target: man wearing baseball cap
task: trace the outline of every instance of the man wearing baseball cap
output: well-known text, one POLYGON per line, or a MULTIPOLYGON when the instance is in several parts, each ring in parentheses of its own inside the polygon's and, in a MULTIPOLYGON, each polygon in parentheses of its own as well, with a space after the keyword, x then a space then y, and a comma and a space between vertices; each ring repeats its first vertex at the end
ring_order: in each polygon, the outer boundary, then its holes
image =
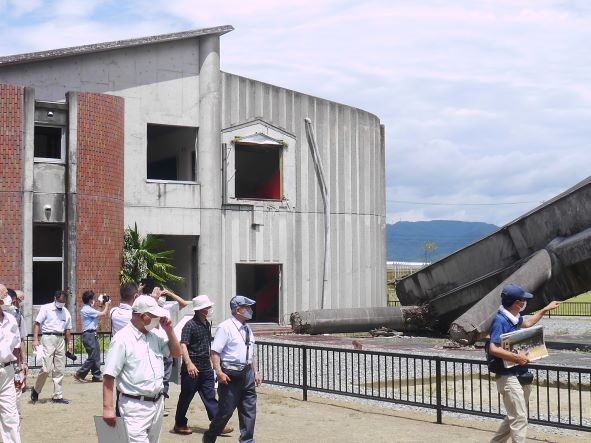
MULTIPOLYGON (((192 433, 192 429, 187 426, 188 420, 186 416, 189 406, 195 395, 198 391, 210 421, 214 418, 218 410, 218 402, 215 395, 215 378, 210 359, 211 331, 211 324, 208 320, 214 304, 207 295, 200 295, 192 299, 194 315, 182 328, 180 344, 183 363, 181 367, 181 389, 176 410, 173 432, 179 434, 188 435, 192 433)), ((225 434, 234 431, 231 427, 226 426, 221 433, 225 434)))
POLYGON ((529 360, 524 354, 517 354, 504 349, 501 345, 501 334, 515 331, 521 328, 528 328, 533 326, 541 320, 545 313, 558 307, 561 302, 553 301, 533 315, 524 317, 520 314, 525 308, 528 300, 532 299, 533 295, 527 292, 517 284, 510 283, 503 287, 501 294, 501 305, 493 321, 490 331, 490 340, 489 355, 495 358, 495 368, 490 368, 491 371, 496 372, 496 380, 498 392, 502 397, 507 414, 496 433, 491 442, 505 442, 510 436, 513 442, 526 442, 528 415, 528 406, 532 377, 527 377, 529 360), (517 363, 517 365, 510 368, 504 368, 502 360, 517 363))
POLYGON ((162 424, 164 404, 162 393, 163 387, 164 366, 163 361, 166 356, 179 357, 181 353, 179 343, 174 333, 171 320, 167 316, 167 310, 160 307, 155 299, 150 296, 143 295, 136 298, 132 306, 132 317, 130 323, 122 329, 113 337, 106 360, 103 381, 103 419, 110 426, 116 426, 116 418, 113 403, 113 393, 116 379, 119 396, 119 408, 126 425, 130 442, 147 442, 154 443, 159 441, 162 424), (161 330, 155 328, 160 323, 161 330))
POLYGON ((254 354, 255 339, 251 329, 245 322, 252 319, 253 315, 252 307, 256 301, 241 295, 236 295, 230 301, 231 317, 220 324, 217 329, 211 348, 211 360, 218 379, 218 390, 219 404, 218 411, 212 421, 208 430, 204 433, 202 442, 207 443, 215 442, 217 437, 227 424, 236 408, 238 408, 240 431, 239 442, 254 442, 254 432, 256 416, 256 387, 261 385, 262 380, 257 370, 254 354))

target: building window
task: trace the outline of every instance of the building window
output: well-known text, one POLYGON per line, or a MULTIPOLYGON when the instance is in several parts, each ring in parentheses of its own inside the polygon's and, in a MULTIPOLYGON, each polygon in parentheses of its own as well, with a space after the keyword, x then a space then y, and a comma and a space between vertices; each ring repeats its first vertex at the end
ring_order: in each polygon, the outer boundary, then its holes
POLYGON ((197 128, 191 127, 176 126, 153 124, 147 124, 147 179, 152 180, 177 181, 196 182, 196 158, 197 128))
POLYGON ((36 125, 34 129, 34 155, 35 159, 50 160, 63 160, 64 143, 63 130, 61 127, 40 126, 36 125))
POLYGON ((55 291, 63 289, 64 285, 63 278, 64 247, 63 234, 63 227, 59 225, 34 225, 33 230, 33 304, 38 305, 44 304, 53 301, 55 291))
POLYGON ((279 305, 281 286, 281 264, 236 264, 236 294, 242 294, 256 301, 254 308, 253 322, 266 322, 279 323, 279 305))
POLYGON ((271 144, 252 145, 239 142, 235 144, 235 162, 236 168, 235 191, 236 198, 241 199, 268 200, 280 200, 282 196, 281 163, 281 145, 271 144))

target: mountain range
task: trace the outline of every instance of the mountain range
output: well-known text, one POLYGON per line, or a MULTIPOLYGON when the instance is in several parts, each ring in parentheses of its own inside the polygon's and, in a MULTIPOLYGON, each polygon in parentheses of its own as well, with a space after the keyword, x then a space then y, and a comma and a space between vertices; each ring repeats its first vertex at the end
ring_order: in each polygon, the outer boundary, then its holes
POLYGON ((447 220, 436 220, 432 221, 407 222, 403 221, 386 225, 387 261, 428 262, 433 262, 499 229, 496 225, 479 222, 470 222, 447 220))

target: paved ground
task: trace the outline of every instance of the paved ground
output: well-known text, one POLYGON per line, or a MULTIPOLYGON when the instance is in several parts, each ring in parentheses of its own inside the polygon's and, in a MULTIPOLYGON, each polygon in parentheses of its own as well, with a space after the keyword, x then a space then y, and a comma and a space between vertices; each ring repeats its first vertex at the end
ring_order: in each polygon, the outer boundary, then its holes
MULTIPOLYGON (((258 442, 412 442, 488 442, 499 422, 495 420, 466 417, 444 416, 444 425, 436 425, 434 414, 430 412, 395 411, 388 407, 368 406, 355 401, 335 401, 311 395, 308 402, 301 401, 301 394, 263 386, 259 391, 256 437, 258 442)), ((64 387, 65 397, 72 401, 69 405, 54 405, 49 399, 52 387, 50 379, 35 405, 28 403, 28 395, 22 398, 23 413, 22 442, 73 443, 97 441, 92 417, 102 413, 102 385, 97 383, 81 384, 75 382, 71 374, 66 376, 64 387)), ((171 399, 168 405, 170 415, 165 418, 161 443, 198 442, 208 423, 203 407, 198 397, 193 403, 189 413, 189 423, 195 433, 191 436, 180 436, 170 432, 174 423, 174 409, 179 390, 177 385, 171 385, 171 399)), ((556 442, 591 441, 589 433, 566 431, 537 427, 529 433, 532 442, 539 441, 556 442)), ((238 441, 238 431, 229 436, 219 437, 220 443, 238 441)), ((237 418, 234 416, 229 424, 238 429, 237 418)))

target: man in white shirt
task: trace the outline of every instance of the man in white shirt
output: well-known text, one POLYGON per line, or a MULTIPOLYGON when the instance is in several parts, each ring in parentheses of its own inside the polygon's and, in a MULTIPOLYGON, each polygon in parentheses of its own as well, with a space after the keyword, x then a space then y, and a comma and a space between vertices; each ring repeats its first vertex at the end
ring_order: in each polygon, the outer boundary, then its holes
POLYGON ((174 333, 172 323, 166 316, 167 311, 159 306, 156 299, 143 295, 136 298, 132 307, 132 318, 129 324, 118 332, 113 338, 105 363, 103 382, 103 419, 109 426, 116 426, 115 410, 113 406, 113 395, 115 380, 119 394, 119 408, 126 425, 130 442, 145 443, 154 443, 159 441, 162 424, 164 404, 162 393, 163 388, 164 358, 170 356, 177 357, 181 355, 180 345, 174 333), (160 323, 162 331, 155 328, 160 323))
MULTIPOLYGON (((4 443, 20 443, 20 423, 16 400, 16 388, 20 388, 20 382, 15 377, 15 368, 20 367, 20 336, 16 320, 13 315, 8 315, 3 312, 2 306, 11 304, 10 298, 7 294, 6 287, 0 284, 0 436, 4 443)), ((25 374, 19 373, 19 377, 25 374)))
POLYGON ((129 323, 132 317, 132 305, 134 300, 138 293, 138 289, 135 283, 125 283, 120 288, 120 305, 112 308, 109 315, 111 324, 111 335, 114 336, 115 334, 129 323))
POLYGON ((26 353, 26 347, 24 341, 28 334, 23 312, 22 305, 25 296, 24 291, 8 289, 8 293, 11 297, 12 305, 9 310, 6 306, 4 310, 13 314, 17 322, 21 342, 20 347, 20 354, 21 364, 20 366, 22 371, 20 383, 20 387, 16 389, 17 407, 19 413, 19 417, 22 417, 22 413, 20 401, 21 396, 26 384, 26 379, 28 375, 28 359, 26 353))
POLYGON ((256 387, 261 385, 262 380, 258 372, 254 355, 255 340, 251 328, 245 323, 253 317, 252 306, 256 301, 238 294, 230 300, 230 308, 233 316, 224 321, 218 326, 211 348, 211 361, 218 380, 218 410, 203 438, 204 443, 215 442, 217 437, 222 431, 231 417, 235 409, 238 408, 240 431, 239 442, 249 443, 254 441, 254 432, 256 416, 256 387))
POLYGON ((63 291, 55 291, 54 302, 42 305, 34 322, 32 344, 35 351, 41 345, 43 349, 42 369, 38 375, 35 385, 31 392, 31 401, 35 403, 51 371, 54 387, 52 402, 66 404, 70 402, 63 398, 62 384, 64 375, 66 360, 65 351, 73 352, 73 343, 71 335, 72 323, 70 314, 66 308, 67 292, 63 291), (40 342, 38 337, 40 331, 42 335, 40 342))

